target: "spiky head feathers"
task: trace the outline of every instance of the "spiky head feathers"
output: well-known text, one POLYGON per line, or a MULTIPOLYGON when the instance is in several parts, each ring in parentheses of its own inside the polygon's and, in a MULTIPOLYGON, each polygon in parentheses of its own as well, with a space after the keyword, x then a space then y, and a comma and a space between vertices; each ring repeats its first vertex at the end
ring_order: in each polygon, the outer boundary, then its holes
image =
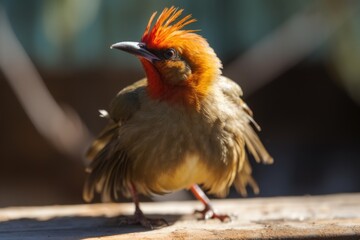
POLYGON ((195 30, 184 30, 183 27, 187 25, 196 21, 195 19, 191 18, 191 14, 186 16, 177 22, 174 22, 179 18, 183 11, 183 9, 178 10, 174 7, 169 8, 165 8, 159 16, 153 27, 151 27, 153 21, 157 13, 158 12, 154 12, 151 17, 146 28, 141 40, 145 43, 150 46, 158 46, 170 41, 174 38, 178 38, 184 34, 188 33, 195 32, 195 30))

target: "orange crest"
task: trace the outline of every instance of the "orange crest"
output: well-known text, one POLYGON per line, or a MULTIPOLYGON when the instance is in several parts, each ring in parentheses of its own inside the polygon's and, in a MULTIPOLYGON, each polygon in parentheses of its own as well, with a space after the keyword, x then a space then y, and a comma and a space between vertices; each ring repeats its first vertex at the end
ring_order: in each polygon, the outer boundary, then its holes
POLYGON ((169 8, 165 8, 159 16, 155 23, 153 27, 151 27, 153 21, 157 13, 158 12, 153 13, 150 19, 143 35, 141 41, 151 46, 158 46, 162 43, 175 36, 181 35, 185 33, 195 32, 197 30, 183 30, 182 28, 187 25, 196 21, 191 15, 188 15, 178 21, 178 22, 174 23, 179 17, 182 13, 184 9, 178 9, 173 6, 169 8))

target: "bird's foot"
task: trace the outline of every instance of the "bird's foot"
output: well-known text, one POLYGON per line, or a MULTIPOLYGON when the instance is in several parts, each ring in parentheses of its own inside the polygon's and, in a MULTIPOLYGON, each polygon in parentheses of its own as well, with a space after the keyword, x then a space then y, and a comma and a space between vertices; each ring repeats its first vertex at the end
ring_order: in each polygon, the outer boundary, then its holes
POLYGON ((125 220, 121 220, 121 224, 135 225, 138 224, 142 225, 145 228, 150 229, 161 228, 159 227, 169 226, 169 225, 165 219, 159 218, 161 219, 156 219, 146 218, 142 211, 139 209, 138 208, 135 212, 133 217, 124 219, 125 220))
POLYGON ((230 222, 231 220, 230 216, 226 214, 219 214, 215 212, 211 205, 205 205, 205 208, 202 210, 195 210, 194 214, 202 216, 199 218, 202 220, 214 219, 218 219, 222 222, 230 222))
POLYGON ((138 196, 135 185, 132 182, 129 187, 133 200, 135 204, 135 212, 133 217, 129 219, 122 223, 133 225, 135 224, 139 224, 148 229, 152 229, 166 226, 170 226, 169 225, 166 220, 162 219, 154 219, 146 218, 142 211, 141 210, 139 205, 139 201, 138 196))
POLYGON ((197 184, 193 184, 190 189, 196 198, 204 204, 205 208, 202 210, 197 210, 196 209, 195 214, 201 215, 201 219, 205 220, 212 219, 218 219, 222 222, 230 222, 231 220, 230 216, 225 214, 217 214, 214 210, 210 202, 210 200, 202 190, 197 184))

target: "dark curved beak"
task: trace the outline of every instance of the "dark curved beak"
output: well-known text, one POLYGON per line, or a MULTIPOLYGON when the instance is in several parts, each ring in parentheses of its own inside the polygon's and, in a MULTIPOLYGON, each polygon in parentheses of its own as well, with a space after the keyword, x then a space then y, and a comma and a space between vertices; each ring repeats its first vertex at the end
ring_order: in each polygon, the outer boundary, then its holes
POLYGON ((151 62, 157 61, 161 59, 146 49, 146 45, 144 43, 138 42, 119 42, 114 44, 109 48, 114 49, 118 49, 135 55, 146 59, 151 62))

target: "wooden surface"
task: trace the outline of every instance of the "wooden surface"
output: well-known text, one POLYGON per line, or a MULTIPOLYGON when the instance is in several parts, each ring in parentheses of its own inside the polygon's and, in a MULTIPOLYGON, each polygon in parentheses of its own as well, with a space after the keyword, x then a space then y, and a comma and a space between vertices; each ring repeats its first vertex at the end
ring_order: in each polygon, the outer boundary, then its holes
POLYGON ((202 206, 197 202, 175 202, 143 203, 142 208, 147 216, 165 218, 171 226, 149 231, 139 226, 119 224, 125 217, 118 217, 122 215, 131 215, 133 211, 133 204, 95 204, 64 206, 27 207, 17 207, 0 209, 0 239, 150 239, 277 239, 360 239, 360 194, 340 194, 336 195, 309 197, 310 196, 224 200, 218 200, 213 202, 218 212, 231 214, 233 219, 230 223, 221 223, 217 220, 199 221, 192 215, 193 210, 202 206))

